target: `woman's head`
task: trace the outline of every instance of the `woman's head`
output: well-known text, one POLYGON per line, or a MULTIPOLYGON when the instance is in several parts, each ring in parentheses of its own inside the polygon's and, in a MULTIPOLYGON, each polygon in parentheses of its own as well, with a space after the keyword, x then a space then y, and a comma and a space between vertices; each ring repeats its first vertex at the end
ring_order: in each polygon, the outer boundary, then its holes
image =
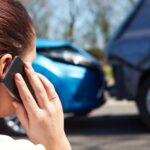
MULTIPOLYGON (((5 69, 7 66, 11 61, 14 56, 18 55, 25 61, 32 62, 35 56, 35 42, 36 36, 34 27, 31 19, 23 6, 16 0, 0 0, 0 79, 2 79, 4 74, 5 69)), ((0 86, 0 91, 1 95, 0 102, 0 116, 5 116, 10 114, 13 113, 12 103, 11 105, 12 98, 8 93, 5 88, 1 85, 0 86)))

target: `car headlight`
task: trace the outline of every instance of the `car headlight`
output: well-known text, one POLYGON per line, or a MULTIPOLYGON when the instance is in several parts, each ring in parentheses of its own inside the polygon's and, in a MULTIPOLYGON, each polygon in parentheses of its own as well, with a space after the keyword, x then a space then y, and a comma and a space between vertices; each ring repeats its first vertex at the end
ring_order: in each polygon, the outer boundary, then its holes
POLYGON ((80 64, 80 62, 84 62, 82 61, 87 62, 88 62, 88 61, 85 57, 80 54, 76 52, 70 51, 51 51, 49 54, 50 57, 56 59, 57 59, 68 62, 73 63, 77 65, 78 64, 80 64))
POLYGON ((87 67, 94 68, 95 70, 95 68, 99 70, 100 68, 100 64, 97 62, 93 61, 93 60, 88 58, 76 50, 70 47, 60 47, 56 48, 42 49, 38 49, 37 51, 47 57, 54 60, 62 62, 71 64, 76 65, 87 67))

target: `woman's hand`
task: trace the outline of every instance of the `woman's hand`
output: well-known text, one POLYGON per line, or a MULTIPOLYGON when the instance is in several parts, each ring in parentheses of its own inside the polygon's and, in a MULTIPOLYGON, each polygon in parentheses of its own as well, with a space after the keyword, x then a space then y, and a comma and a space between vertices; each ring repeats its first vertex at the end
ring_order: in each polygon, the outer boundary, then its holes
POLYGON ((35 100, 31 94, 25 82, 20 74, 16 74, 15 77, 15 81, 20 95, 22 100, 23 104, 21 104, 17 102, 13 102, 16 112, 16 114, 30 139, 34 144, 43 144, 46 148, 48 150, 70 150, 71 148, 67 138, 64 131, 64 119, 62 107, 61 103, 57 94, 55 91, 54 86, 43 76, 39 74, 35 73, 31 65, 29 64, 25 64, 25 71, 35 94, 37 102, 35 100))

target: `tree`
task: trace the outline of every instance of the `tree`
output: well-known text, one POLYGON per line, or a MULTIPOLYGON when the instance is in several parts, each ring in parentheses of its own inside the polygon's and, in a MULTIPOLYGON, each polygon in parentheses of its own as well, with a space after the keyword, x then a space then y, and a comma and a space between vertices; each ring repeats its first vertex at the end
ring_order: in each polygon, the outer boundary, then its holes
POLYGON ((120 24, 124 19, 129 11, 132 7, 138 0, 127 0, 123 1, 119 0, 80 0, 27 0, 20 0, 26 7, 34 21, 37 31, 38 37, 45 37, 50 39, 59 40, 64 40, 71 41, 76 43, 80 46, 85 49, 89 49, 98 48, 103 49, 105 45, 120 25, 120 24))
POLYGON ((48 37, 47 35, 48 27, 49 29, 48 24, 48 20, 50 16, 51 13, 48 5, 48 1, 46 0, 20 0, 24 5, 27 9, 31 17, 33 18, 34 24, 36 28, 37 32, 37 36, 40 37, 48 37))

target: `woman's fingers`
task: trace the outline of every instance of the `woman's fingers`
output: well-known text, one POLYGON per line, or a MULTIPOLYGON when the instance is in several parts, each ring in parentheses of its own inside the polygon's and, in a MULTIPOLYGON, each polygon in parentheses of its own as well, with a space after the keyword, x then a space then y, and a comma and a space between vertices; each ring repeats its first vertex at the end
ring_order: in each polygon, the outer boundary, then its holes
POLYGON ((48 96, 49 100, 53 100, 57 98, 58 98, 58 96, 52 83, 50 83, 50 82, 47 78, 42 75, 38 73, 38 76, 42 83, 43 84, 48 96))
POLYGON ((35 72, 30 64, 26 63, 28 64, 25 64, 25 68, 26 74, 33 89, 38 103, 41 108, 45 108, 46 105, 47 107, 48 103, 48 96, 43 85, 35 72))
POLYGON ((19 93, 25 108, 28 114, 33 114, 32 116, 36 114, 38 110, 38 104, 37 106, 36 102, 30 92, 24 80, 21 75, 17 73, 15 76, 15 82, 19 93))
POLYGON ((61 102, 58 95, 55 90, 55 89, 53 85, 47 78, 40 74, 38 74, 38 76, 42 83, 43 84, 48 96, 50 102, 53 102, 57 107, 57 108, 62 110, 62 107, 61 102))

